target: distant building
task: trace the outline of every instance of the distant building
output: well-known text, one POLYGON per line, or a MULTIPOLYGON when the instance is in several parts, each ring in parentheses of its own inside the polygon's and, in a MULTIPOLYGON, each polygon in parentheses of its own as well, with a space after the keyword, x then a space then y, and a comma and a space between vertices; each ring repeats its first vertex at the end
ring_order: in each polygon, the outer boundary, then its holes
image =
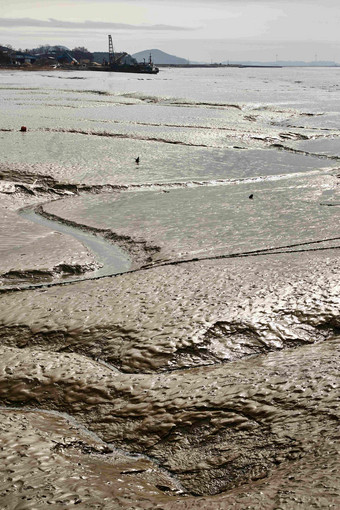
POLYGON ((13 55, 14 51, 10 48, 3 46, 0 45, 0 64, 5 65, 12 64, 13 60, 13 55))
POLYGON ((32 64, 37 60, 37 56, 22 52, 15 52, 15 53, 12 57, 13 63, 21 65, 26 64, 32 64))

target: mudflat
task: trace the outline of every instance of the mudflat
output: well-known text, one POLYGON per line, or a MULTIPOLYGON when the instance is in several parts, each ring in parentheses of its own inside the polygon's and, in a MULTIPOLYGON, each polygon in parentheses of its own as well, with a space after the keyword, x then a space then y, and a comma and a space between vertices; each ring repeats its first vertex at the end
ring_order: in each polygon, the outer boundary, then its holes
POLYGON ((0 368, 0 507, 6 509, 66 508, 70 507, 108 509, 337 508, 340 504, 338 379, 340 330, 339 225, 339 132, 334 119, 340 116, 332 71, 319 76, 307 70, 288 70, 260 96, 248 89, 251 79, 259 91, 271 70, 248 70, 246 77, 237 70, 210 70, 214 89, 207 91, 205 70, 163 70, 152 80, 115 76, 94 77, 89 73, 17 73, 3 72, 4 114, 0 128, 1 161, 0 368), (23 114, 29 122, 27 133, 17 131, 23 114), (312 79, 319 96, 302 85, 312 79), (66 80, 82 77, 76 87, 66 80))

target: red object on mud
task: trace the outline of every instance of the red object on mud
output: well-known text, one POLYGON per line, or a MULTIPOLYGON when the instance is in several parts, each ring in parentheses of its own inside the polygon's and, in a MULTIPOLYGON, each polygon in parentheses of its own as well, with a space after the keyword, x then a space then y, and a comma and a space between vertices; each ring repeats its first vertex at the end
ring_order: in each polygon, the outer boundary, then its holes
POLYGON ((21 126, 20 131, 22 132, 26 132, 27 131, 27 127, 25 126, 21 126))

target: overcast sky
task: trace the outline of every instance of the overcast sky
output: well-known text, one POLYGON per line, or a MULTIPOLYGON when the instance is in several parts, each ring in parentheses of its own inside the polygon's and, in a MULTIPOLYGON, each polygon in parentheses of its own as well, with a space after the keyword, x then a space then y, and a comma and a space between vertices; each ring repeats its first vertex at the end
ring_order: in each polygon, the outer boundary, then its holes
POLYGON ((127 0, 123 1, 113 0, 0 0, 0 45, 10 44, 16 48, 31 48, 43 44, 60 44, 68 47, 85 46, 91 51, 107 51, 107 34, 112 35, 116 52, 122 50, 132 53, 142 50, 156 48, 193 61, 276 60, 332 60, 340 62, 340 0, 127 0))

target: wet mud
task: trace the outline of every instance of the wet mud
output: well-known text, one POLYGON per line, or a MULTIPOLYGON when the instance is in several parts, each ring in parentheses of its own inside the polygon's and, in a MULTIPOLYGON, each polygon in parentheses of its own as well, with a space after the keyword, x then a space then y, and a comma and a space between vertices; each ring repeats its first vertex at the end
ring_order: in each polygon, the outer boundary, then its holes
MULTIPOLYGON (((8 210, 3 203, 0 209, 2 219, 0 230, 0 250, 1 256, 0 279, 1 285, 8 283, 51 281, 70 275, 83 274, 96 268, 98 264, 94 256, 73 238, 37 225, 20 217, 16 212, 8 210)), ((13 183, 13 190, 18 189, 13 183)))
MULTIPOLYGON (((154 464, 144 471, 153 473, 147 490, 137 459, 130 471, 142 477, 142 496, 134 492, 118 475, 127 497, 119 499, 121 505, 131 508, 138 502, 141 508, 154 508, 158 503, 167 508, 197 508, 211 497, 210 505, 232 504, 243 509, 244 497, 250 498, 256 508, 269 507, 270 498, 288 508, 337 503, 336 463, 339 331, 339 260, 331 251, 316 255, 308 253, 277 256, 271 263, 266 256, 243 260, 202 262, 184 267, 155 268, 145 272, 49 288, 2 294, 1 337, 3 367, 0 383, 0 401, 3 406, 67 413, 77 424, 93 432, 105 443, 122 450, 125 455, 142 454, 154 464), (243 282, 242 271, 247 275, 248 282, 243 282)), ((76 451, 68 466, 75 478, 79 472, 79 448, 91 458, 97 456, 86 441, 56 439, 53 432, 53 445, 47 445, 43 484, 33 490, 32 505, 40 503, 45 483, 53 486, 51 502, 79 500, 95 505, 98 491, 103 494, 108 478, 113 476, 114 468, 102 470, 93 494, 78 482, 71 495, 47 463, 56 458, 62 463, 65 450, 76 451)), ((113 508, 117 489, 111 487, 110 498, 98 508, 113 508)), ((40 439, 34 438, 40 451, 40 439)))
MULTIPOLYGON (((227 268, 222 262, 205 263, 197 270, 152 269, 152 292, 147 274, 128 283, 140 300, 135 311, 121 302, 121 297, 128 292, 127 277, 71 284, 67 286, 2 295, 2 308, 9 311, 13 302, 22 312, 1 317, 1 336, 3 368, 0 384, 0 398, 3 406, 66 412, 80 425, 95 433, 103 441, 121 449, 128 454, 144 454, 175 480, 173 488, 155 475, 152 482, 171 499, 162 501, 170 508, 185 507, 197 508, 196 497, 215 495, 209 504, 228 504, 229 498, 239 508, 243 508, 243 494, 255 494, 259 507, 268 505, 267 495, 291 508, 298 504, 323 506, 319 503, 335 504, 337 498, 335 469, 338 413, 337 398, 339 335, 338 260, 334 257, 289 254, 288 259, 289 269, 282 271, 282 260, 278 260, 268 272, 268 260, 264 257, 247 267, 239 259, 227 268), (242 287, 240 275, 233 282, 232 274, 240 274, 235 265, 242 266, 253 283, 237 294, 236 289, 242 287), (201 297, 197 295, 200 277, 204 274, 212 282, 201 297), (185 503, 171 500, 180 486, 185 503), (306 476, 309 492, 301 489, 306 476), (273 270, 277 277, 277 286, 272 285, 273 270), (296 281, 296 288, 290 285, 292 273, 296 281), (163 309, 163 324, 156 307, 163 309), (313 270, 324 266, 323 275, 313 270), (215 303, 214 314, 208 300, 215 303)), ((145 491, 142 499, 156 506, 158 496, 145 491)), ((58 443, 57 454, 62 454, 68 441, 52 439, 58 443)), ((47 482, 52 476, 51 468, 43 466, 47 482)), ((81 450, 93 454, 86 441, 81 450)), ((106 479, 102 473, 100 478, 101 492, 106 479)), ((134 493, 128 496, 144 507, 134 493)), ((60 499, 70 497, 64 488, 60 499)), ((83 498, 78 489, 73 498, 83 498)), ((36 491, 32 501, 40 501, 36 491)))
POLYGON ((340 337, 339 182, 337 130, 315 107, 310 110, 276 104, 247 104, 230 98, 206 100, 201 92, 193 99, 166 96, 138 89, 117 93, 99 88, 86 73, 78 78, 87 90, 69 90, 56 72, 40 79, 63 82, 56 89, 27 87, 36 100, 32 121, 31 141, 41 136, 42 148, 27 154, 9 149, 21 135, 13 125, 20 102, 29 109, 26 90, 12 83, 2 88, 12 102, 4 114, 0 143, 9 144, 0 166, 1 219, 0 224, 0 505, 4 510, 48 508, 121 509, 283 509, 336 508, 340 506, 338 377, 340 337), (132 264, 123 270, 112 267, 75 232, 90 233, 107 244, 124 250, 132 264), (36 225, 24 211, 34 211, 37 220, 47 218, 54 223, 36 225), (140 165, 135 165, 136 149, 143 149, 140 165), (60 106, 73 113, 58 117, 60 106), (78 158, 68 160, 73 144, 78 158), (72 227, 57 233, 57 225, 72 227))

